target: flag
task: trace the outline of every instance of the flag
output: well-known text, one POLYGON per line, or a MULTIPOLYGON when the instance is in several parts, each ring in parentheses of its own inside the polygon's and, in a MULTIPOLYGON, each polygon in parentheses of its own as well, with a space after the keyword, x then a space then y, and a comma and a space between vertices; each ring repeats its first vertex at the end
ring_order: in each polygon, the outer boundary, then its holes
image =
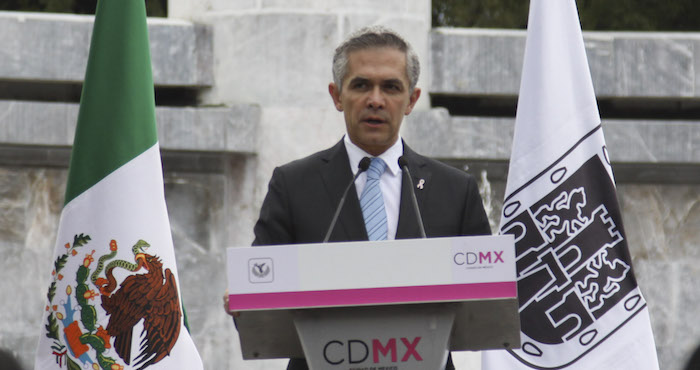
POLYGON ((515 126, 514 139, 500 229, 501 233, 515 235, 516 261, 521 327, 521 349, 511 350, 485 351, 482 356, 482 369, 659 369, 647 306, 635 279, 618 203, 612 169, 603 133, 574 0, 531 0, 524 61, 515 126))
POLYGON ((68 177, 64 206, 61 214, 41 333, 35 361, 35 369, 110 369, 203 369, 202 362, 186 327, 179 292, 179 284, 172 239, 165 201, 159 148, 155 123, 155 104, 144 0, 100 0, 97 8, 68 177))

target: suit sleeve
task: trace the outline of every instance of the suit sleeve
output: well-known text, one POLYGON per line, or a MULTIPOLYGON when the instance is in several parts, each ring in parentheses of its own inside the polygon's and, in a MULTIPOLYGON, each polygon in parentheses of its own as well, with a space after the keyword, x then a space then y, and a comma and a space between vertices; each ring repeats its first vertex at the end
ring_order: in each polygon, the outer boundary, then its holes
POLYGON ((461 235, 490 235, 492 234, 489 221, 486 213, 484 209, 482 199, 479 193, 477 182, 470 176, 467 186, 467 193, 465 198, 465 202, 463 210, 463 214, 461 235))
POLYGON ((259 218, 254 227, 255 238, 252 245, 267 245, 290 244, 294 242, 294 238, 289 201, 289 195, 286 186, 284 173, 280 168, 276 168, 269 183, 267 194, 262 204, 259 218))

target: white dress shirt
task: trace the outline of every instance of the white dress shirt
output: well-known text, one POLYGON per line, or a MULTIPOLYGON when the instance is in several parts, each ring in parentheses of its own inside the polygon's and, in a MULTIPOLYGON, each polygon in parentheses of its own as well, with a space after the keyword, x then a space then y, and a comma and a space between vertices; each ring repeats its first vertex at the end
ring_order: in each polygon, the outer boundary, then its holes
MULTIPOLYGON (((388 149, 378 157, 385 161, 387 168, 380 178, 380 187, 385 205, 385 209, 387 216, 387 240, 395 240, 397 229, 401 194, 402 172, 398 164, 398 158, 403 155, 403 145, 400 136, 395 144, 388 149)), ((354 176, 358 171, 358 166, 361 159, 365 157, 375 157, 367 153, 352 142, 347 135, 344 135, 344 141, 351 168, 354 176)), ((367 179, 366 171, 357 178, 355 183, 358 199, 360 198, 367 179)))

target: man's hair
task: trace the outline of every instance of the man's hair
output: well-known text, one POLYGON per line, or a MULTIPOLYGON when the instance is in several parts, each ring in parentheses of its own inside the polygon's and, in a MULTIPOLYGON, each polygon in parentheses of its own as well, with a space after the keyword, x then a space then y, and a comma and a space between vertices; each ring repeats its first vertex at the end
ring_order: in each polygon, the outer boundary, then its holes
POLYGON ((351 34, 340 46, 335 49, 332 68, 334 82, 338 87, 340 92, 342 89, 342 83, 347 73, 348 67, 348 58, 349 54, 355 51, 385 47, 394 48, 404 53, 406 57, 406 73, 409 83, 409 91, 412 92, 416 85, 420 74, 420 65, 418 57, 409 43, 392 30, 382 26, 369 26, 361 29, 351 34))

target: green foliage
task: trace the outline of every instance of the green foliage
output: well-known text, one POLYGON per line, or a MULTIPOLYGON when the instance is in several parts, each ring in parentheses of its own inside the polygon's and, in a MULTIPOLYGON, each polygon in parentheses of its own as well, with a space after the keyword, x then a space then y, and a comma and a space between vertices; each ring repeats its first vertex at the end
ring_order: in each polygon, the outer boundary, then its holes
POLYGON ((81 305, 81 320, 86 330, 93 332, 96 330, 97 313, 95 307, 92 305, 81 305))
POLYGON ((59 331, 58 325, 53 313, 49 313, 47 320, 48 322, 46 326, 45 327, 47 332, 46 335, 49 338, 58 340, 58 329, 59 331))
POLYGON ((697 16, 700 9, 700 2, 693 0, 674 0, 668 1, 646 0, 617 0, 613 2, 602 0, 577 0, 582 25, 583 29, 598 30, 610 30, 659 31, 695 31, 700 30, 700 24, 697 20, 697 16))
POLYGON ((90 345, 93 348, 99 353, 105 352, 105 343, 103 339, 93 334, 87 333, 81 335, 79 339, 82 344, 90 345))
POLYGON ((50 285, 49 289, 48 290, 47 296, 49 303, 51 303, 55 295, 56 291, 56 283, 54 280, 50 285))
MULTIPOLYGON (((0 10, 13 10, 43 12, 67 13, 84 14, 94 14, 98 0, 0 0, 0 10)), ((167 16, 167 0, 147 0, 146 5, 147 15, 153 17, 163 17, 167 16)))
POLYGON ((65 265, 67 261, 68 257, 68 254, 65 254, 57 258, 54 264, 54 269, 57 275, 60 272, 65 265))
POLYGON ((80 366, 79 364, 78 364, 69 357, 71 356, 66 356, 68 370, 83 370, 80 366))
POLYGON ((77 269, 76 278, 77 283, 76 288, 76 299, 81 308, 81 320, 87 331, 94 332, 96 329, 95 325, 97 318, 97 313, 93 305, 90 305, 85 297, 85 293, 89 291, 89 286, 85 282, 89 274, 89 269, 82 265, 77 269))
POLYGON ((480 0, 476 1, 452 0, 432 0, 432 21, 434 27, 467 27, 490 28, 526 28, 529 2, 521 0, 480 0))
MULTIPOLYGON (((576 0, 583 30, 634 31, 700 31, 700 23, 696 19, 700 11, 700 2, 696 0, 672 0, 668 1, 648 0, 576 0)), ((529 6, 529 1, 517 0, 432 0, 432 21, 434 27, 469 27, 492 28, 509 28, 526 29, 529 6)))
POLYGON ((85 304, 87 304, 86 297, 85 299, 84 295, 88 290, 88 286, 85 284, 77 284, 75 289, 76 289, 75 295, 79 305, 82 307, 85 304))
POLYGON ((78 268, 76 275, 76 280, 78 284, 84 284, 86 281, 89 274, 89 269, 82 265, 78 268))
POLYGON ((103 355, 103 352, 98 352, 97 359, 99 364, 101 368, 106 370, 111 369, 111 366, 117 362, 112 358, 103 355))
POLYGON ((81 233, 82 234, 76 235, 75 234, 74 239, 73 246, 75 248, 80 247, 88 243, 91 239, 89 235, 85 235, 81 233))

